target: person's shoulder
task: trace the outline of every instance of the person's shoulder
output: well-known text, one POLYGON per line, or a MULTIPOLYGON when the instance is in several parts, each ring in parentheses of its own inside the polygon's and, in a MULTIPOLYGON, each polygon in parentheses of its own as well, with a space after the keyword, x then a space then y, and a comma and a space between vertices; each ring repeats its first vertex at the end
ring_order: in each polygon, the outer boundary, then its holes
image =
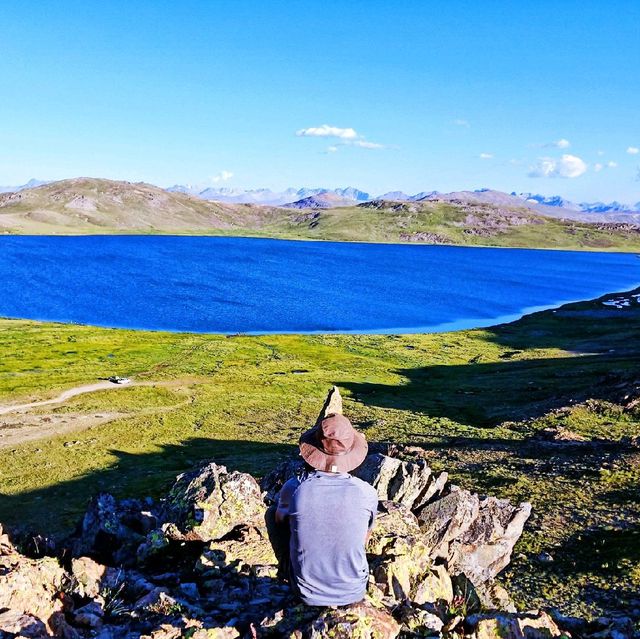
POLYGON ((357 477, 350 475, 351 481, 353 485, 357 486, 360 491, 367 497, 375 497, 377 500, 377 491, 372 485, 357 477))
POLYGON ((293 476, 284 483, 280 491, 281 494, 292 494, 300 485, 300 480, 297 476, 293 476))

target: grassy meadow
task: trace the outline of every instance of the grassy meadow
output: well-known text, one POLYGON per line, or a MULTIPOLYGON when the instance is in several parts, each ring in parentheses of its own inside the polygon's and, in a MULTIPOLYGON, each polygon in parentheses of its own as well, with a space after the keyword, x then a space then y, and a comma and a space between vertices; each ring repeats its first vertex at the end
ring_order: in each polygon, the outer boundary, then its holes
POLYGON ((533 503, 534 512, 504 578, 524 607, 552 603, 566 612, 596 613, 614 605, 620 607, 640 588, 640 446, 640 410, 632 401, 640 392, 640 303, 616 310, 594 300, 531 315, 512 323, 491 328, 439 334, 407 335, 323 335, 221 336, 132 331, 17 320, 0 320, 0 407, 51 398, 67 389, 111 375, 127 376, 150 385, 122 387, 81 395, 60 404, 0 415, 0 522, 13 528, 63 536, 75 525, 90 497, 100 490, 123 496, 161 495, 178 473, 208 458, 260 476, 293 450, 300 432, 312 423, 331 384, 338 385, 345 399, 345 412, 370 440, 410 443, 425 447, 435 469, 449 471, 452 481, 474 490, 533 503), (2 433, 17 425, 32 433, 50 423, 60 424, 64 434, 3 446, 2 433), (572 433, 573 442, 549 442, 548 431, 572 433), (554 562, 539 560, 542 552, 552 555, 554 562))

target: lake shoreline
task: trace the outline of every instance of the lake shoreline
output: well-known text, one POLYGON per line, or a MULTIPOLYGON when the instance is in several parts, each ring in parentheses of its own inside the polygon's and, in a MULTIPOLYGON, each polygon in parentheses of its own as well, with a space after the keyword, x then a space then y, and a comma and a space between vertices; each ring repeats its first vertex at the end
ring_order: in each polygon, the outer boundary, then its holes
POLYGON ((632 254, 519 249, 506 252, 492 247, 423 246, 300 242, 222 237, 131 236, 39 237, 0 238, 0 277, 5 283, 5 296, 0 302, 1 316, 126 329, 232 335, 315 334, 398 334, 441 332, 489 326, 514 320, 525 314, 635 286, 640 282, 640 260, 632 254))

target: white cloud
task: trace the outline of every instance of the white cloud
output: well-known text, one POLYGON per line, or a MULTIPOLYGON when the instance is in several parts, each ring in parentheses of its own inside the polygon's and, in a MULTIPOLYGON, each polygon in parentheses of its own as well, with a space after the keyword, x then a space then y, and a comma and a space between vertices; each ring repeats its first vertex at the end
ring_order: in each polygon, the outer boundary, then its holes
POLYGON ((607 163, 607 167, 610 168, 616 168, 618 165, 618 163, 614 161, 608 161, 607 163))
POLYGON ((490 153, 486 153, 484 152, 479 154, 479 158, 484 159, 492 159, 494 158, 494 154, 490 153))
POLYGON ((463 119, 454 119, 452 123, 457 126, 468 128, 470 128, 470 124, 467 120, 463 119))
POLYGON ((211 181, 216 184, 221 182, 225 182, 232 178, 235 175, 229 171, 224 170, 216 175, 211 177, 211 181))
POLYGON ((604 156, 605 152, 601 150, 598 150, 597 153, 598 156, 604 156))
POLYGON ((548 157, 539 158, 536 165, 530 168, 529 177, 573 178, 578 177, 586 172, 587 168, 587 164, 580 158, 576 156, 568 154, 563 154, 560 159, 548 157))
POLYGON ((343 146, 354 146, 360 148, 371 150, 387 148, 384 144, 368 141, 365 137, 357 133, 355 129, 351 128, 344 128, 334 127, 325 124, 319 127, 312 127, 301 129, 296 132, 296 136, 301 137, 337 138, 339 141, 331 145, 323 153, 335 153, 343 146))
POLYGON ((296 131, 296 136, 303 137, 333 137, 341 139, 356 139, 359 137, 356 131, 352 128, 341 128, 324 124, 318 127, 314 127, 304 128, 296 131))
POLYGON ((636 155, 640 153, 640 148, 631 146, 629 146, 626 151, 628 155, 629 154, 632 155, 636 155))
POLYGON ((600 163, 597 163, 593 165, 593 168, 595 172, 600 172, 604 167, 604 165, 600 163))

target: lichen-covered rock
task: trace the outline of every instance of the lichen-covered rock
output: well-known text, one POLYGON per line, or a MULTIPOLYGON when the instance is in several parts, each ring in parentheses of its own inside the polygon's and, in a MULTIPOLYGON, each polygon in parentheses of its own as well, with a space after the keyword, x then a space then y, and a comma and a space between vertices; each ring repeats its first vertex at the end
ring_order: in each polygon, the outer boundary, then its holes
POLYGON ((513 600, 506 589, 498 583, 491 580, 473 587, 476 595, 477 595, 479 604, 483 610, 509 612, 516 613, 517 609, 513 600))
POLYGON ((238 471, 228 472, 226 467, 211 463, 198 470, 178 476, 167 497, 165 519, 174 523, 187 540, 214 541, 224 536, 239 525, 262 525, 265 509, 258 483, 252 476, 238 471))
POLYGON ((395 612, 395 616, 402 623, 403 636, 408 637, 419 637, 440 636, 444 623, 440 617, 436 614, 423 608, 406 605, 398 608, 395 612))
POLYGON ((392 500, 414 510, 419 510, 433 497, 435 480, 430 469, 424 460, 410 462, 378 453, 374 453, 367 456, 362 465, 355 470, 353 474, 376 488, 380 500, 392 500))
MULTIPOLYGON (((81 556, 86 555, 95 557, 108 564, 132 565, 135 561, 136 549, 143 539, 146 526, 139 522, 145 519, 143 504, 134 500, 126 500, 119 502, 111 495, 107 493, 101 493, 91 501, 83 519, 79 533, 74 542, 72 549, 74 556, 81 556)), ((149 526, 155 518, 149 515, 149 526)))
POLYGON ((253 527, 240 529, 236 538, 210 542, 204 550, 196 564, 196 570, 202 573, 213 572, 218 574, 221 567, 232 568, 239 571, 242 566, 248 566, 254 573, 258 567, 277 566, 277 561, 271 545, 263 530, 253 527))
POLYGON ((101 564, 88 557, 81 557, 72 559, 71 566, 71 573, 74 579, 76 593, 81 597, 96 598, 103 589, 115 589, 124 580, 124 574, 122 570, 101 564))
POLYGON ((389 544, 390 540, 398 536, 406 536, 419 537, 421 533, 417 518, 408 508, 392 501, 381 501, 379 505, 374 527, 371 533, 367 546, 367 552, 371 554, 378 555, 384 552, 385 547, 389 544))
POLYGON ((472 629, 474 639, 551 639, 555 637, 567 636, 544 610, 534 613, 512 614, 500 613, 485 615, 474 615, 466 620, 466 625, 472 629))
POLYGON ((419 605, 427 603, 444 603, 448 604, 452 602, 454 598, 454 593, 452 581, 450 576, 444 565, 440 564, 436 564, 431 566, 427 572, 422 575, 415 586, 412 599, 414 603, 419 605))
POLYGON ((489 497, 480 498, 475 494, 455 486, 450 486, 446 494, 430 503, 420 512, 419 519, 427 545, 431 548, 432 556, 446 559, 451 574, 465 574, 475 586, 494 578, 509 562, 513 548, 522 533, 523 527, 531 512, 531 504, 525 503, 515 506, 508 501, 489 497))
POLYGON ((479 496, 456 486, 450 486, 448 494, 434 501, 423 508, 419 516, 419 520, 423 528, 425 542, 431 548, 434 556, 447 558, 449 553, 449 543, 464 534, 478 515, 479 509, 479 496))
POLYGON ((371 571, 373 575, 376 588, 380 590, 382 596, 395 601, 404 601, 412 598, 417 585, 428 572, 432 564, 428 549, 419 538, 408 536, 390 536, 385 538, 386 542, 378 555, 370 557, 371 571))
POLYGON ((33 639, 45 638, 50 636, 45 625, 42 620, 30 614, 15 610, 5 610, 0 613, 0 637, 21 637, 33 639))
POLYGON ((394 639, 399 635, 401 626, 385 608, 377 608, 366 602, 352 605, 345 609, 330 609, 322 613, 305 627, 294 631, 290 636, 299 639, 394 639))
POLYGON ((478 514, 465 531, 450 543, 448 555, 449 568, 452 574, 464 573, 476 586, 494 578, 509 564, 513 549, 523 530, 524 525, 531 514, 531 505, 526 502, 516 506, 506 500, 493 497, 485 497, 479 501, 478 514))
POLYGON ((34 616, 46 622, 57 611, 62 610, 62 602, 58 596, 67 582, 67 575, 56 559, 48 557, 34 560, 15 554, 0 557, 0 610, 9 610, 34 616))

